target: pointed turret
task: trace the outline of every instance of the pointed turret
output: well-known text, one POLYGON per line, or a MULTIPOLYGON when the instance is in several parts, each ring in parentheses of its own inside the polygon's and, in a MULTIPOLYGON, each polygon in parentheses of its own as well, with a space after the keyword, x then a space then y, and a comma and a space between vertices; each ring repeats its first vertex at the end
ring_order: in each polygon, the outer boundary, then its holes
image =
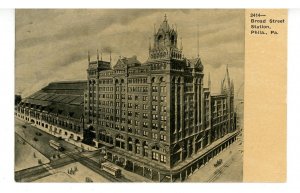
POLYGON ((210 91, 211 89, 211 83, 210 74, 209 72, 208 79, 208 87, 210 91))
POLYGON ((231 92, 234 93, 234 83, 232 79, 231 82, 231 92))
POLYGON ((180 39, 180 44, 181 42, 180 46, 180 50, 183 50, 182 37, 180 39))
POLYGON ((151 38, 149 36, 149 52, 151 49, 151 38))
POLYGON ((228 84, 229 87, 231 82, 230 79, 228 67, 228 64, 227 63, 226 70, 226 76, 227 80, 226 80, 228 84))
POLYGON ((111 50, 110 52, 110 66, 111 64, 112 59, 111 56, 111 50))

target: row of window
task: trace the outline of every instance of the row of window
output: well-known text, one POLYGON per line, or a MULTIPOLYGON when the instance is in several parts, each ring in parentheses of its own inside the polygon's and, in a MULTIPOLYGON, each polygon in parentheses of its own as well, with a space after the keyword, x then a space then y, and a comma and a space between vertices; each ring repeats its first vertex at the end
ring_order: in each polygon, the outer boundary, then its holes
POLYGON ((152 70, 159 70, 166 69, 166 63, 162 63, 164 64, 152 64, 151 67, 152 70))
MULTIPOLYGON (((108 106, 112 107, 113 106, 113 102, 111 101, 99 101, 99 112, 103 112, 112 113, 114 112, 113 109, 109 108, 106 108, 100 107, 101 105, 108 106)), ((166 106, 162 105, 161 104, 160 109, 158 105, 152 105, 152 109, 153 111, 157 111, 160 110, 161 113, 162 112, 166 112, 167 110, 166 106)), ((139 110, 141 105, 132 103, 127 103, 128 109, 130 109, 134 108, 135 110, 139 110)), ((89 109, 91 112, 94 108, 94 111, 96 111, 96 104, 89 104, 89 109)), ((122 107, 126 108, 126 104, 124 103, 116 102, 116 107, 120 107, 122 103, 122 107)), ((149 105, 143 104, 142 106, 142 110, 148 110, 149 105)), ((116 114, 119 114, 119 109, 116 109, 116 114)), ((86 112, 88 110, 86 106, 85 107, 86 112)), ((129 112, 131 112, 130 110, 129 112)), ((129 114, 130 116, 130 113, 129 114)))
POLYGON ((152 160, 154 160, 162 162, 162 163, 166 163, 166 156, 162 154, 160 154, 156 152, 152 152, 152 160))
POLYGON ((148 92, 148 87, 128 87, 128 92, 148 92))
MULTIPOLYGON (((138 87, 134 86, 136 87, 128 87, 128 92, 148 92, 148 87, 138 87)), ((102 91, 112 92, 113 91, 113 87, 99 87, 99 91, 101 92, 102 91)), ((89 96, 91 97, 94 96, 95 98, 96 94, 96 88, 91 89, 90 87, 89 93, 90 92, 89 96)), ((103 94, 101 97, 101 93, 99 97, 102 98, 113 98, 112 93, 109 97, 108 96, 103 94)), ((152 92, 158 92, 158 86, 152 86, 152 92)), ((121 87, 116 87, 116 91, 120 91, 121 89, 124 93, 125 91, 125 87, 119 88, 121 87)), ((166 86, 161 86, 161 92, 166 92, 166 86)), ((86 97, 88 96, 86 95, 85 95, 86 97)))
POLYGON ((113 91, 113 87, 99 87, 99 91, 113 91))
POLYGON ((132 84, 136 84, 147 83, 147 78, 130 78, 129 80, 128 78, 128 83, 132 84))
MULTIPOLYGON (((149 136, 149 131, 138 129, 140 128, 135 128, 135 129, 129 126, 128 129, 128 133, 133 133, 137 135, 141 135, 147 137, 149 136)), ((160 141, 166 141, 167 139, 166 135, 164 134, 160 134, 160 135, 157 133, 152 133, 152 138, 155 140, 159 139, 158 138, 159 135, 160 137, 160 141)), ((123 126, 116 125, 115 128, 115 129, 123 131, 125 131, 125 127, 123 126)), ((101 124, 103 126, 105 126, 113 128, 114 127, 110 124, 106 124, 106 126, 102 121, 101 124)))
MULTIPOLYGON (((99 121, 100 125, 105 126, 110 128, 114 128, 114 124, 111 122, 106 122, 109 121, 113 121, 113 118, 110 116, 105 116, 101 119, 105 119, 108 121, 99 121)), ((130 132, 132 126, 138 126, 140 125, 140 121, 134 120, 129 120, 127 121, 129 125, 128 126, 128 132, 130 132)), ((115 122, 118 123, 124 123, 126 122, 125 118, 122 118, 116 117, 115 122)), ((167 128, 165 124, 161 124, 160 132, 161 131, 166 131, 167 128)), ((158 126, 159 127, 157 123, 152 123, 152 129, 157 130, 158 130, 158 126)), ((143 128, 148 128, 149 124, 148 122, 143 122, 143 128)), ((115 126, 115 129, 119 130, 120 128, 120 127, 117 123, 115 126)), ((125 131, 125 127, 123 126, 121 126, 121 128, 124 127, 122 131, 125 131)), ((158 138, 154 136, 153 138, 157 139, 158 138)), ((165 138, 164 140, 166 140, 165 138)))
POLYGON ((129 74, 133 74, 142 73, 147 73, 148 71, 148 69, 137 69, 133 70, 129 70, 129 74))

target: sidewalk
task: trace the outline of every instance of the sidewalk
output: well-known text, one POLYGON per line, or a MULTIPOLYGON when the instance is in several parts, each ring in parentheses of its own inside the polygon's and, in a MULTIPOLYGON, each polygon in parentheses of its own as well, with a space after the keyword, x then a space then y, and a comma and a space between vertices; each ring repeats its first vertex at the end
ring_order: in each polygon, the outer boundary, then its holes
MULTIPOLYGON (((186 182, 206 182, 218 179, 219 178, 213 179, 217 175, 222 176, 222 181, 219 180, 219 182, 242 182, 242 179, 229 177, 231 178, 229 178, 223 174, 227 171, 232 170, 231 165, 236 162, 240 162, 239 163, 238 165, 242 167, 243 160, 242 152, 238 150, 240 150, 240 142, 241 141, 237 140, 226 149, 218 155, 217 155, 211 159, 208 163, 195 172, 190 176, 187 178, 186 182), (223 163, 219 166, 214 168, 214 164, 220 159, 222 159, 223 163), (232 181, 229 179, 235 179, 238 181, 232 181)), ((231 172, 226 172, 231 174, 231 176, 235 175, 235 171, 229 171, 231 172)), ((236 173, 237 176, 241 176, 241 178, 242 178, 242 174, 236 173)))

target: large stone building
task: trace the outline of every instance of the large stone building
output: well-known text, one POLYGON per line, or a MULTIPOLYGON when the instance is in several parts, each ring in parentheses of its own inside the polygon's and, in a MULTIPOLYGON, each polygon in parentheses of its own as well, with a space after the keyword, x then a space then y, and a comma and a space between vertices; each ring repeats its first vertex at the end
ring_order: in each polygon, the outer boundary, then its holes
MULTIPOLYGON (((178 45, 177 39, 178 35, 176 30, 170 27, 166 17, 154 35, 154 43, 149 45, 149 56, 147 61, 142 63, 134 56, 130 58, 121 57, 112 68, 111 62, 102 60, 97 53, 97 60, 92 60, 88 57, 87 81, 78 83, 80 91, 76 92, 80 98, 73 100, 83 102, 75 108, 67 106, 45 104, 41 102, 38 94, 25 99, 17 108, 17 116, 24 118, 28 121, 40 122, 44 125, 49 123, 52 128, 58 128, 71 134, 77 140, 95 147, 105 149, 106 159, 130 170, 157 181, 169 181, 182 180, 221 151, 236 139, 237 132, 235 127, 234 96, 234 88, 229 76, 228 67, 222 82, 220 93, 216 95, 211 93, 209 79, 208 88, 204 88, 204 83, 203 65, 199 57, 191 59, 184 57, 182 45, 178 45), (43 113, 34 117, 29 115, 31 111, 43 113)), ((65 97, 66 102, 72 102, 71 98, 65 97)), ((51 97, 43 100, 49 101, 51 97)), ((56 91, 53 96, 57 95, 56 91)))
POLYGON ((155 174, 159 180, 163 176, 173 177, 178 175, 182 178, 182 171, 186 171, 188 165, 195 161, 195 155, 200 154, 203 149, 227 134, 235 131, 233 101, 233 85, 230 81, 228 70, 222 85, 221 95, 211 95, 210 90, 203 87, 203 67, 200 58, 189 59, 184 57, 182 47, 178 47, 177 39, 178 35, 176 30, 170 27, 166 18, 154 35, 154 42, 149 47, 149 59, 144 63, 139 62, 136 56, 129 58, 120 58, 112 69, 110 62, 99 60, 99 54, 96 61, 91 61, 89 56, 87 93, 85 95, 85 121, 86 135, 90 143, 98 147, 106 146, 107 159, 144 175, 148 172, 152 179, 155 174))

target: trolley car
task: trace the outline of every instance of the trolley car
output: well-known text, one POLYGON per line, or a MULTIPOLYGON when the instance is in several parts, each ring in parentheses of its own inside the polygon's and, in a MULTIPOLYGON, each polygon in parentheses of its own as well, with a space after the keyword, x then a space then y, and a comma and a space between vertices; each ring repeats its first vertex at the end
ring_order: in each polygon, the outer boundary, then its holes
POLYGON ((50 146, 59 151, 63 151, 65 149, 60 145, 61 144, 53 140, 50 140, 49 143, 50 146))
POLYGON ((118 168, 110 163, 106 162, 105 162, 101 164, 102 168, 102 170, 103 170, 109 173, 118 178, 121 177, 121 169, 118 168))

